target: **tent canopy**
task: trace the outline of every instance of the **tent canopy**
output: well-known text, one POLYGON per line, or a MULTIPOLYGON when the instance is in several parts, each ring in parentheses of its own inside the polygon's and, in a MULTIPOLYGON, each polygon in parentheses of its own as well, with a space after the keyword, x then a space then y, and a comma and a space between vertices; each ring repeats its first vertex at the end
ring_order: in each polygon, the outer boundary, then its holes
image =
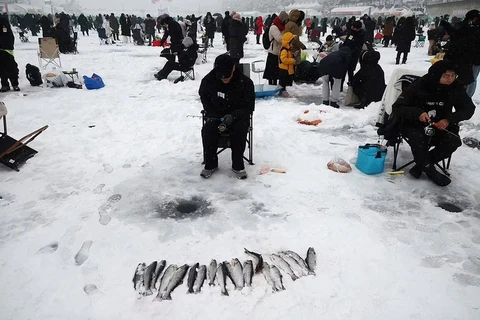
POLYGON ((370 6, 362 6, 358 7, 343 7, 335 8, 330 11, 330 15, 335 16, 362 16, 365 14, 370 14, 372 9, 374 9, 370 6))

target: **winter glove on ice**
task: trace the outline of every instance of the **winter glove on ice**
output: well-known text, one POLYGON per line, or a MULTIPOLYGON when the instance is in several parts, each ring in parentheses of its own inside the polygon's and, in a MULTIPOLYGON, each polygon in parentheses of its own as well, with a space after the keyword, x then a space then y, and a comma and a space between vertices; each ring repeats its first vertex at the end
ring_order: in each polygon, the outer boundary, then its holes
POLYGON ((233 123, 234 119, 233 115, 229 114, 228 114, 223 117, 223 121, 222 121, 226 126, 230 126, 233 123))

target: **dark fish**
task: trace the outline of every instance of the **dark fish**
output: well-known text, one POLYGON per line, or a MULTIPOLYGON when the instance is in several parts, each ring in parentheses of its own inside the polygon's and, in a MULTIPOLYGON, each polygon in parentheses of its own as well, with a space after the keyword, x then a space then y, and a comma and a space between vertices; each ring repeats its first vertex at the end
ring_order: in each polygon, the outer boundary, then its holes
POLYGON ((262 270, 263 266, 263 260, 262 255, 248 250, 245 247, 244 249, 246 254, 250 255, 253 259, 255 264, 255 273, 259 273, 262 270))
POLYGON ((174 274, 169 282, 169 283, 165 292, 162 296, 162 300, 171 300, 171 292, 177 287, 183 283, 183 280, 188 270, 188 265, 185 264, 179 268, 178 269, 174 274))
POLYGON ((151 288, 156 289, 156 283, 160 280, 160 276, 166 265, 166 260, 161 260, 161 261, 157 263, 157 268, 155 272, 154 278, 152 282, 151 288))
POLYGON ((209 282, 209 286, 215 286, 215 285, 214 281, 216 276, 217 270, 217 263, 215 259, 212 259, 208 268, 208 274, 209 282))
POLYGON ((217 268, 216 278, 221 288, 221 294, 227 296, 229 295, 227 290, 226 287, 226 277, 227 271, 225 265, 222 263, 220 263, 217 268))
POLYGON ((223 264, 225 268, 226 276, 230 279, 232 283, 235 287, 236 289, 236 284, 234 279, 233 276, 233 268, 229 262, 225 261, 224 260, 223 264))
POLYGON ((270 268, 270 276, 274 285, 274 286, 277 291, 284 290, 285 290, 285 287, 283 285, 282 276, 279 270, 276 266, 272 265, 270 268))
POLYGON ((144 275, 146 268, 147 268, 145 263, 139 263, 135 271, 133 279, 132 279, 135 291, 140 294, 143 292, 144 282, 144 275))
POLYGON ((197 263, 191 267, 188 273, 187 283, 188 289, 187 293, 194 293, 193 287, 195 283, 197 276, 197 269, 199 265, 199 263, 197 263))
POLYGON ((205 265, 201 265, 198 270, 198 272, 196 280, 194 284, 194 292, 196 293, 200 292, 207 275, 206 276, 207 270, 207 269, 205 265))
POLYGON ((152 295, 153 293, 151 289, 151 288, 157 265, 157 261, 154 261, 148 266, 144 274, 144 279, 145 291, 143 294, 146 296, 152 295))
POLYGON ((244 262, 243 267, 243 272, 245 284, 246 286, 250 287, 252 283, 253 271, 253 264, 252 260, 248 260, 244 262))
POLYGON ((308 274, 312 274, 315 275, 315 273, 314 271, 316 267, 316 253, 313 247, 309 247, 307 251, 307 255, 305 260, 308 268, 309 272, 308 274))

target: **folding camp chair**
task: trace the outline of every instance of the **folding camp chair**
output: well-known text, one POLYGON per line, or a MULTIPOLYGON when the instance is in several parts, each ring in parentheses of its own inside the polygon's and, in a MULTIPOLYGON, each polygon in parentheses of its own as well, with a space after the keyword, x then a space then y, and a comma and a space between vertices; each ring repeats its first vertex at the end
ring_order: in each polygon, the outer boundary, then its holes
POLYGON ((424 46, 426 37, 425 36, 421 34, 417 34, 417 37, 415 41, 414 47, 417 48, 423 48, 424 46))
POLYGON ((188 69, 182 70, 180 70, 181 76, 174 80, 174 82, 175 84, 179 82, 183 82, 186 79, 195 80, 195 72, 193 67, 188 69))
POLYGON ((61 68, 61 63, 59 47, 56 39, 47 37, 47 38, 38 38, 39 45, 39 49, 38 53, 39 59, 39 64, 40 68, 46 69, 46 68, 50 63, 57 67, 61 68), (42 61, 47 63, 42 67, 42 61), (58 58, 58 63, 57 61, 58 58))
MULTIPOLYGON (((254 165, 253 158, 253 113, 249 115, 249 125, 246 142, 248 151, 248 158, 244 154, 243 157, 250 165, 254 165)), ((221 153, 230 147, 230 135, 227 131, 219 132, 219 137, 218 146, 217 155, 221 153)), ((208 119, 205 115, 205 111, 202 109, 202 125, 203 127, 208 119)), ((205 155, 204 153, 202 165, 205 163, 205 155)))
MULTIPOLYGON (((379 136, 383 136, 386 140, 386 147, 392 146, 394 149, 393 165, 392 167, 393 171, 399 171, 413 164, 413 160, 399 167, 397 166, 397 162, 400 146, 405 139, 401 134, 401 129, 398 127, 398 135, 387 137, 385 133, 386 126, 385 125, 392 114, 392 106, 403 91, 412 83, 421 77, 425 73, 424 71, 412 70, 396 69, 392 74, 391 78, 388 84, 383 97, 380 111, 378 115, 376 126, 379 127, 378 132, 379 136)), ((449 176, 448 170, 449 170, 451 161, 451 157, 446 160, 442 160, 442 165, 435 163, 442 170, 445 175, 449 176)), ((401 126, 401 123, 396 125, 401 126)))
POLYGON ((106 31, 105 28, 97 28, 97 32, 99 37, 99 41, 100 45, 104 44, 109 45, 107 44, 111 44, 111 37, 109 37, 106 35, 106 31))
POLYGON ((27 146, 27 144, 35 139, 35 138, 49 127, 45 126, 25 136, 19 140, 17 140, 9 136, 7 132, 7 124, 6 120, 7 110, 4 103, 0 101, 0 118, 3 122, 3 132, 0 132, 0 163, 2 163, 8 167, 18 172, 19 171, 18 167, 26 162, 30 158, 37 154, 37 151, 27 146))

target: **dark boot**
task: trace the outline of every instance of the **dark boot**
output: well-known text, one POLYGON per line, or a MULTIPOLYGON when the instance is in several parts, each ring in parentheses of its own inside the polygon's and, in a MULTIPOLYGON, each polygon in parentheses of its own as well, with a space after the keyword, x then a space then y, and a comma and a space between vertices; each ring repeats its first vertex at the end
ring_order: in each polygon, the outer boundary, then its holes
POLYGON ((329 105, 329 101, 327 100, 326 100, 322 101, 323 106, 324 105, 328 105, 327 106, 329 105))
POLYGON ((330 107, 331 106, 334 108, 338 108, 336 109, 340 108, 337 102, 335 102, 331 101, 330 103, 330 107))
POLYGON ((10 91, 10 87, 9 85, 7 86, 3 86, 3 84, 0 90, 0 92, 5 92, 10 91))
POLYGON ((427 164, 429 165, 423 167, 422 169, 425 173, 429 179, 439 186, 446 186, 450 184, 451 182, 450 178, 439 172, 435 169, 435 165, 433 164, 427 164))
POLYGON ((414 165, 409 171, 409 172, 414 178, 419 179, 421 176, 423 172, 421 167, 418 165, 414 165))

